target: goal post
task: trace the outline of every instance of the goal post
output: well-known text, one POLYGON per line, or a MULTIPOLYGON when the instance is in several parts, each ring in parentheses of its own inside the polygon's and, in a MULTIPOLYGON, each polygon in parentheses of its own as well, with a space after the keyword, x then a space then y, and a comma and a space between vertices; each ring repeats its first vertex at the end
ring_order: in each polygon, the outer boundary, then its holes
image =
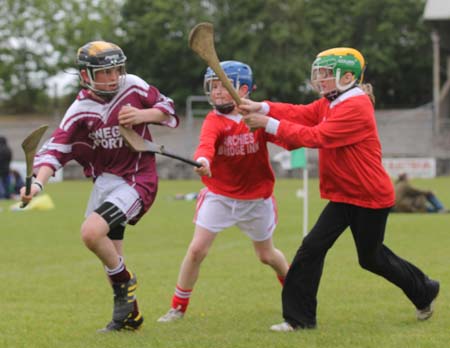
POLYGON ((290 164, 292 169, 302 169, 303 177, 303 188, 297 191, 297 197, 302 198, 304 202, 303 207, 303 236, 306 236, 308 232, 308 186, 307 149, 305 148, 299 148, 291 151, 290 164))
POLYGON ((191 95, 186 98, 186 118, 189 125, 192 125, 195 115, 200 113, 204 116, 207 112, 211 110, 211 106, 208 107, 210 108, 194 108, 194 104, 198 105, 198 104, 202 103, 203 104, 208 103, 209 100, 207 96, 201 95, 191 95))

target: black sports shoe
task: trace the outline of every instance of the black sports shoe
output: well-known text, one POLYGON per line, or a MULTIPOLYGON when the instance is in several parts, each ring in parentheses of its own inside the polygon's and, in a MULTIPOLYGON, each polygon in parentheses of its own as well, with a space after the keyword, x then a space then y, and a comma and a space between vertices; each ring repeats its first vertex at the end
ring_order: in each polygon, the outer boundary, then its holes
POLYGON ((439 282, 434 280, 430 280, 429 282, 430 286, 431 300, 429 304, 425 307, 421 309, 417 309, 416 312, 416 316, 418 320, 423 321, 429 319, 432 315, 434 311, 434 304, 437 297, 439 293, 440 288, 440 284, 439 282))
POLYGON ((120 322, 112 320, 111 322, 107 324, 105 328, 98 330, 97 332, 101 333, 105 333, 115 331, 126 330, 130 331, 134 331, 138 330, 141 326, 144 320, 144 319, 140 312, 136 317, 132 318, 128 318, 124 321, 120 322))
POLYGON ((130 280, 123 283, 117 283, 112 285, 114 294, 114 303, 112 321, 103 329, 99 332, 118 331, 122 329, 135 330, 143 323, 143 316, 139 313, 136 317, 132 317, 134 309, 134 303, 136 300, 135 291, 137 287, 137 280, 135 275, 130 272, 130 280))

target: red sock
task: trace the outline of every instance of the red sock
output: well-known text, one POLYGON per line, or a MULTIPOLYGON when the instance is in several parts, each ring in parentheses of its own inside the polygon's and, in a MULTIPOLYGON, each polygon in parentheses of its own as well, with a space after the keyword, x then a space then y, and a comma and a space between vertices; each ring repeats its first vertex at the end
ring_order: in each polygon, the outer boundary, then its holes
MULTIPOLYGON (((286 276, 281 276, 277 274, 276 274, 279 281, 282 286, 284 286, 286 276)), ((291 264, 288 265, 290 269, 291 265, 291 264)))
POLYGON ((192 289, 183 289, 177 285, 172 300, 172 308, 180 310, 184 313, 187 309, 192 291, 192 289))

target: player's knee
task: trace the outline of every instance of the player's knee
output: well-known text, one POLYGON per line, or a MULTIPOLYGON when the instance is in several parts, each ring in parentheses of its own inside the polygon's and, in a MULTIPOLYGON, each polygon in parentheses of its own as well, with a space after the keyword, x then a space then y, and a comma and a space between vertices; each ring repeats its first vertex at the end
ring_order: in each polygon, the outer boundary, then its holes
POLYGON ((367 255, 359 257, 359 265, 364 269, 371 272, 377 273, 378 268, 379 270, 379 266, 377 260, 378 259, 374 256, 367 255))
POLYGON ((81 228, 81 238, 83 242, 89 249, 93 249, 97 243, 98 239, 98 235, 95 230, 91 225, 87 224, 83 224, 81 228))
POLYGON ((275 257, 275 252, 272 250, 258 250, 256 251, 259 261, 262 263, 266 265, 270 265, 273 264, 275 257))
POLYGON ((201 262, 207 255, 208 251, 207 249, 201 246, 197 245, 190 245, 188 252, 189 257, 192 262, 197 263, 201 262))

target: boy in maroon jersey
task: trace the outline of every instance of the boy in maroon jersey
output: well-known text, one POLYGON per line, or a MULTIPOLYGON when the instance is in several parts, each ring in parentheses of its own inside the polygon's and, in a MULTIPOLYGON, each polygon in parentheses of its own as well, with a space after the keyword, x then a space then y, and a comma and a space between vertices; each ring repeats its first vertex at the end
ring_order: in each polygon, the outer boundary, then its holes
POLYGON ((179 124, 172 100, 161 94, 156 87, 150 85, 137 76, 125 73, 126 58, 120 47, 114 44, 102 41, 88 42, 78 50, 77 57, 81 89, 76 99, 66 112, 59 126, 35 157, 36 178, 31 187, 31 193, 27 196, 23 188, 21 192, 23 202, 28 202, 37 194, 42 191, 49 178, 69 161, 74 160, 83 166, 85 176, 93 178, 94 186, 86 211, 86 218, 81 227, 81 236, 84 243, 101 261, 110 280, 114 294, 114 306, 112 319, 102 331, 136 330, 142 325, 143 318, 138 309, 135 293, 137 285, 136 276, 125 267, 123 252, 123 240, 126 223, 135 224, 150 207, 156 197, 158 180, 154 155, 150 153, 134 153, 126 146, 119 131, 119 125, 134 128, 143 138, 151 140, 150 124, 159 124, 174 128, 179 124))
POLYGON ((426 320, 432 315, 434 301, 439 291, 439 282, 431 279, 415 266, 397 256, 383 244, 386 223, 389 212, 395 202, 393 185, 382 165, 381 147, 375 121, 373 103, 358 83, 362 81, 365 61, 361 53, 355 49, 342 47, 326 50, 318 55, 312 66, 311 82, 322 98, 308 105, 297 105, 282 103, 243 101, 242 110, 248 113, 244 118, 246 123, 253 128, 260 128, 286 142, 297 147, 319 148, 320 196, 329 201, 312 230, 304 239, 293 261, 286 278, 282 296, 284 322, 270 327, 274 331, 291 331, 316 327, 317 294, 326 254, 340 235, 350 227, 357 250, 360 265, 365 269, 383 277, 400 288, 415 306, 417 320, 426 320))

